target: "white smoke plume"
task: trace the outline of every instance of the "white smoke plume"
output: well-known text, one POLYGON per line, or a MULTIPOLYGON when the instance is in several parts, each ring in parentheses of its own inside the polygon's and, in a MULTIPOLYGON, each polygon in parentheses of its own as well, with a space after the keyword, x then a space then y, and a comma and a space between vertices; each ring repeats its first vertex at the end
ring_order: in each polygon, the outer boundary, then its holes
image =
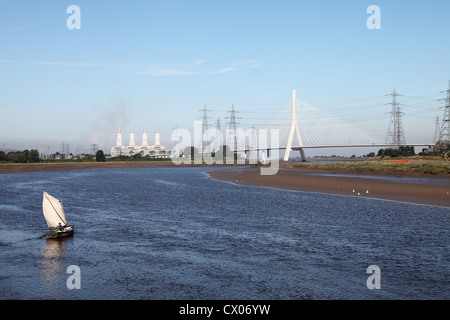
POLYGON ((132 108, 132 104, 123 100, 123 99, 114 95, 110 101, 104 107, 98 107, 100 115, 91 123, 89 137, 90 144, 96 144, 107 153, 109 153, 109 148, 115 144, 115 133, 118 128, 125 127, 129 122, 128 116, 132 108))

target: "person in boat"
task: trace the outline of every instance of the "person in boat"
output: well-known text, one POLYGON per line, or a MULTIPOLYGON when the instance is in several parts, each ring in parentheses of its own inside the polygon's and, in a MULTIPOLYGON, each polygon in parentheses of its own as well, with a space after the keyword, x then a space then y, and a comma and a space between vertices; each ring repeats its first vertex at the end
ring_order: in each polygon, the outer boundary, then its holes
POLYGON ((62 231, 63 229, 63 225, 62 227, 61 223, 59 223, 58 226, 53 229, 53 231, 62 231))

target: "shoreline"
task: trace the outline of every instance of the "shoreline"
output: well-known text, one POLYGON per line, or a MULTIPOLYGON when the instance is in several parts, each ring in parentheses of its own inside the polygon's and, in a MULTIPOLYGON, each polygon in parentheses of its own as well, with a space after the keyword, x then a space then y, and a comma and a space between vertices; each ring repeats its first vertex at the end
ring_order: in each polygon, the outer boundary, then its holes
POLYGON ((240 185, 268 187, 288 190, 353 196, 397 201, 410 203, 450 207, 450 179, 442 177, 436 177, 420 174, 410 174, 390 175, 378 173, 374 174, 334 170, 317 170, 288 167, 280 167, 278 175, 266 176, 259 175, 259 168, 216 170, 207 172, 211 179, 230 182, 240 185))
POLYGON ((177 165, 169 161, 154 162, 98 162, 48 163, 0 165, 0 174, 7 174, 35 172, 63 171, 101 169, 131 169, 142 168, 209 167, 219 169, 207 171, 208 176, 213 179, 230 182, 241 185, 270 187, 274 188, 310 192, 346 195, 431 205, 450 207, 450 179, 441 175, 432 175, 416 172, 397 172, 385 171, 375 172, 346 169, 324 169, 295 167, 291 164, 285 164, 281 165, 277 174, 272 176, 260 176, 260 168, 251 166, 242 169, 243 164, 217 164, 213 165, 199 164, 185 164, 177 165), (234 166, 241 167, 229 169, 234 166))
MULTIPOLYGON (((37 163, 29 164, 31 163, 19 164, 0 164, 0 174, 12 174, 16 173, 39 172, 62 171, 82 170, 101 169, 125 169, 148 168, 159 168, 182 167, 204 167, 208 165, 204 164, 181 164, 179 165, 175 164, 171 161, 137 162, 74 162, 66 163, 62 162, 48 163, 37 163)), ((224 164, 220 165, 217 164, 209 166, 214 167, 220 167, 241 166, 243 165, 224 164)))
MULTIPOLYGON (((261 168, 248 163, 232 164, 225 163, 221 164, 211 164, 203 163, 199 164, 189 163, 176 164, 171 161, 115 161, 97 162, 93 161, 87 162, 77 162, 73 161, 67 162, 60 162, 19 163, 0 163, 0 174, 35 172, 58 171, 101 169, 123 169, 142 168, 165 167, 239 167, 246 166, 250 168, 261 168)), ((450 178, 450 174, 445 172, 425 172, 422 170, 400 170, 389 168, 388 166, 374 169, 374 168, 346 166, 329 166, 327 162, 321 163, 294 163, 281 161, 279 165, 279 171, 288 170, 295 172, 319 172, 333 174, 344 174, 363 175, 378 176, 383 175, 387 176, 410 177, 426 177, 440 179, 450 178)), ((351 161, 355 163, 361 161, 351 161)), ((343 162, 347 164, 350 162, 343 162)))

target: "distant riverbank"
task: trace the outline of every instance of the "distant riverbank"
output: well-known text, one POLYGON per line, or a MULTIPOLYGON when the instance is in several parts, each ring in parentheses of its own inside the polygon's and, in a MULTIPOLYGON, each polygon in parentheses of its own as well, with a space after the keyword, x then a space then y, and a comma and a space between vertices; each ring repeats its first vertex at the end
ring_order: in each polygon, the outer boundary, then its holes
MULTIPOLYGON (((97 162, 66 162, 62 161, 60 162, 25 163, 4 164, 0 164, 0 174, 31 172, 61 171, 81 170, 100 169, 109 169, 146 168, 169 167, 203 166, 207 166, 204 164, 200 165, 196 164, 185 164, 177 165, 170 161, 119 161, 97 162)), ((231 166, 229 165, 221 165, 224 166, 231 166)))

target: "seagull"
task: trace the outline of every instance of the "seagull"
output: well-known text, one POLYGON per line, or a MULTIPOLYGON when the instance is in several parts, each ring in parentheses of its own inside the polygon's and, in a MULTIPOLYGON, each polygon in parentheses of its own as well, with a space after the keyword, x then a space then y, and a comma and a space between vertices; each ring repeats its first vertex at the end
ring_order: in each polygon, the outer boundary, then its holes
POLYGON ((366 190, 366 194, 370 193, 368 192, 370 191, 366 190))
POLYGON ((359 195, 360 195, 359 191, 358 194, 359 195))
POLYGON ((355 192, 354 188, 353 190, 353 194, 355 192))

